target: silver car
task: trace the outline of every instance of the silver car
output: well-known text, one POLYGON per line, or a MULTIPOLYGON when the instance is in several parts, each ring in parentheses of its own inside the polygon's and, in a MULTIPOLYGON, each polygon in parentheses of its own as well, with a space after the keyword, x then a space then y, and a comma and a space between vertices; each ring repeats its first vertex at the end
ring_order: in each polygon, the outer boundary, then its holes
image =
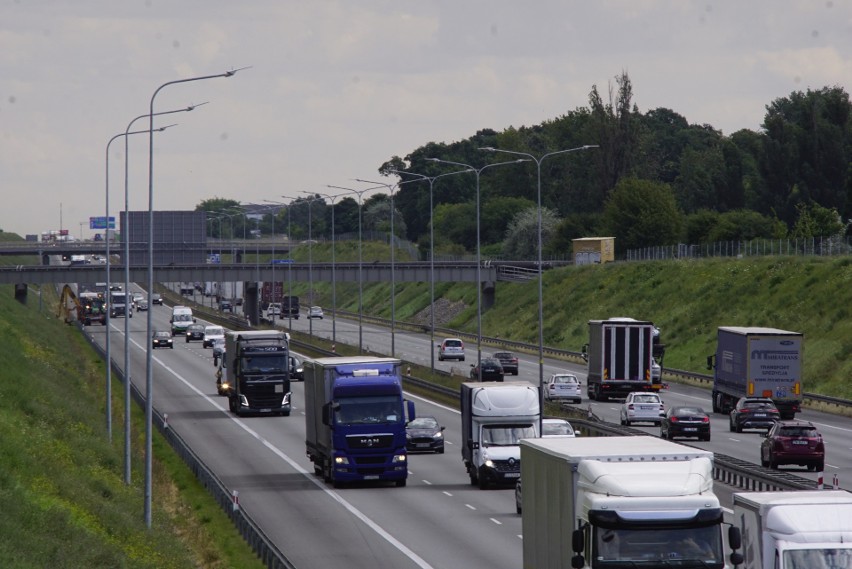
POLYGON ((557 401, 566 400, 575 403, 581 403, 581 383, 575 375, 564 373, 552 375, 546 383, 544 393, 544 399, 547 401, 557 401))
POLYGON ((438 347, 438 351, 439 361, 454 359, 461 361, 465 361, 464 342, 458 338, 445 338, 438 347))
POLYGON ((621 425, 629 425, 635 422, 649 422, 654 424, 660 426, 665 415, 665 406, 659 394, 650 392, 631 392, 627 396, 620 412, 620 419, 621 425))

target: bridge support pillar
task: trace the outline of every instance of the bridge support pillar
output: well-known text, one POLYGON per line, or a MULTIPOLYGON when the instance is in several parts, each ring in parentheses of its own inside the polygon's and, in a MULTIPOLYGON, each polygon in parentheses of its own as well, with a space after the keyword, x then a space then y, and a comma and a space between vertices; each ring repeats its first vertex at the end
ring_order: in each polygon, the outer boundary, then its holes
POLYGON ((483 281, 481 284, 481 292, 482 296, 481 299, 483 312, 486 311, 494 305, 496 292, 496 281, 483 281))
POLYGON ((259 287, 257 281, 247 281, 244 285, 244 300, 243 311, 252 326, 256 326, 260 324, 259 320, 260 306, 259 287))

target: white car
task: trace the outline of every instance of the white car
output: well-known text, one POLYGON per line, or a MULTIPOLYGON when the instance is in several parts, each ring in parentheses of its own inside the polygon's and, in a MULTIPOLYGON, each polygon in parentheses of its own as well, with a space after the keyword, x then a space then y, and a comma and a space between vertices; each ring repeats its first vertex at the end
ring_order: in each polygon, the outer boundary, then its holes
POLYGON ((581 383, 575 375, 566 373, 553 374, 546 383, 544 393, 544 400, 549 401, 567 400, 575 403, 581 403, 581 383))
POLYGON ((542 419, 542 429, 541 438, 573 438, 579 435, 579 431, 575 431, 569 422, 565 419, 553 418, 542 419))
POLYGON ((307 316, 308 319, 315 319, 313 318, 323 319, 324 316, 322 308, 318 306, 310 306, 307 316))
POLYGON ((621 408, 620 415, 620 419, 621 425, 629 425, 635 422, 650 422, 660 427, 665 414, 665 405, 658 393, 646 392, 631 392, 627 396, 621 408))
POLYGON ((454 359, 461 361, 465 361, 464 342, 458 338, 445 338, 438 347, 438 356, 439 361, 454 359))
POLYGON ((213 348, 216 342, 220 340, 224 342, 225 336, 225 332, 223 326, 212 325, 204 327, 203 348, 213 348))

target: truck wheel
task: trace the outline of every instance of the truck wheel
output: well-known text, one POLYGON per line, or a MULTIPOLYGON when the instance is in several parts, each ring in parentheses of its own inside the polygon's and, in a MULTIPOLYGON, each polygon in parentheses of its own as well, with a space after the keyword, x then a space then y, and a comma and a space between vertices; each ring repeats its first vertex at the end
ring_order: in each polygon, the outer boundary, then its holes
POLYGON ((469 473, 470 485, 475 486, 478 484, 478 478, 475 471, 476 470, 470 469, 468 473, 469 473))
POLYGON ((405 487, 407 482, 406 478, 401 480, 397 480, 395 483, 396 487, 405 487))
POLYGON ((478 482, 478 486, 480 490, 485 490, 489 487, 487 479, 483 476, 480 476, 478 482))

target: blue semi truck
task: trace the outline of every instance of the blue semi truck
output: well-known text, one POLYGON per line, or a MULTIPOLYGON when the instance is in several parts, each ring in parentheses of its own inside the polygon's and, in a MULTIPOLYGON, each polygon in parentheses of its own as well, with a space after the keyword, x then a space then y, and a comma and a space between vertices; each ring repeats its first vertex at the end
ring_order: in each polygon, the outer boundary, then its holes
POLYGON ((322 358, 304 362, 305 388, 306 444, 307 455, 314 464, 314 471, 336 487, 352 482, 371 481, 390 481, 401 487, 406 485, 408 473, 405 422, 414 418, 414 403, 404 399, 400 371, 401 363, 398 359, 355 356, 322 358))

